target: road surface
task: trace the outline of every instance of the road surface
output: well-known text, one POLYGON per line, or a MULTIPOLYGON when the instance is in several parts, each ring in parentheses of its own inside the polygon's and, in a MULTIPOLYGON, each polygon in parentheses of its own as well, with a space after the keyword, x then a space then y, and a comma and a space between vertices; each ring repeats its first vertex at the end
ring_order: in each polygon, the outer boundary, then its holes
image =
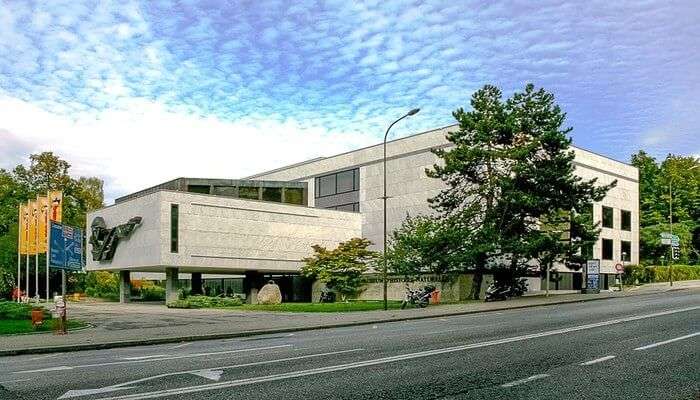
POLYGON ((68 353, 0 357, 0 399, 144 399, 161 398, 186 399, 436 399, 697 399, 700 394, 700 289, 650 295, 460 316, 243 338, 68 353))

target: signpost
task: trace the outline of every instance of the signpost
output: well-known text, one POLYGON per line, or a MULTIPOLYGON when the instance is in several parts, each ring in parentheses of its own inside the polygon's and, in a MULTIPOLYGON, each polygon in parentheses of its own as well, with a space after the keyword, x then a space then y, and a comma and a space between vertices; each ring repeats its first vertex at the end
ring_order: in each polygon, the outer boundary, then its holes
POLYGON ((596 293, 600 292, 599 278, 600 270, 600 259, 592 259, 586 261, 585 276, 586 287, 581 292, 585 294, 596 293))
POLYGON ((669 282, 672 287, 673 283, 672 268, 673 260, 678 260, 680 257, 680 239, 678 235, 673 234, 669 232, 662 232, 660 235, 662 244, 671 246, 671 255, 669 265, 669 282))
MULTIPOLYGON (((621 293, 623 291, 622 276, 624 272, 624 266, 622 263, 618 263, 615 265, 615 269, 618 275, 618 276, 619 289, 621 293)), ((624 257, 625 253, 623 253, 624 257)))
POLYGON ((54 298, 55 314, 57 318, 58 325, 57 330, 57 334, 61 335, 66 334, 66 304, 65 300, 63 296, 55 296, 54 298))
POLYGON ((49 263, 50 267, 63 270, 80 271, 83 269, 83 234, 82 230, 55 222, 51 221, 49 251, 49 263))

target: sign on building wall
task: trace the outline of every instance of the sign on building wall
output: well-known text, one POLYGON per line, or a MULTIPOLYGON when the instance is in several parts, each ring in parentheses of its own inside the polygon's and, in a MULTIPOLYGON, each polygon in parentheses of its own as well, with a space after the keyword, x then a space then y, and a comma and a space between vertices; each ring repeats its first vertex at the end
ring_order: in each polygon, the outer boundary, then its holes
POLYGON ((72 227, 51 221, 50 234, 49 263, 51 268, 71 270, 75 270, 79 271, 83 269, 83 233, 81 229, 72 227))

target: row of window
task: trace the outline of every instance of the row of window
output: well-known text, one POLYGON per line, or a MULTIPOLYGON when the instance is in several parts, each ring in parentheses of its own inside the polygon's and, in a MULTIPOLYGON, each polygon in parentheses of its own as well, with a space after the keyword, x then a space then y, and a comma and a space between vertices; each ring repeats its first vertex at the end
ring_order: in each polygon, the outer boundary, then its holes
POLYGON ((330 207, 326 207, 326 209, 328 209, 344 211, 359 212, 360 210, 360 204, 357 202, 353 203, 352 203, 334 206, 330 207))
MULTIPOLYGON (((614 209, 610 207, 602 206, 602 226, 605 228, 614 228, 614 209)), ((631 212, 626 210, 620 210, 620 229, 626 231, 631 231, 631 212)))
MULTIPOLYGON (((211 188, 207 185, 188 185, 187 190, 188 192, 204 194, 211 194, 235 198, 258 200, 261 199, 265 201, 278 202, 282 202, 283 194, 283 188, 279 187, 238 186, 214 186, 212 194, 210 192, 211 188)), ((303 188, 284 188, 284 203, 292 204, 303 205, 303 188)))
POLYGON ((318 177, 315 178, 315 197, 317 198, 359 190, 359 169, 355 167, 355 169, 343 171, 318 177))
POLYGON ((614 260, 614 259, 627 262, 631 261, 631 241, 620 241, 619 255, 616 259, 614 256, 614 243, 613 239, 602 239, 602 259, 605 260, 614 260))

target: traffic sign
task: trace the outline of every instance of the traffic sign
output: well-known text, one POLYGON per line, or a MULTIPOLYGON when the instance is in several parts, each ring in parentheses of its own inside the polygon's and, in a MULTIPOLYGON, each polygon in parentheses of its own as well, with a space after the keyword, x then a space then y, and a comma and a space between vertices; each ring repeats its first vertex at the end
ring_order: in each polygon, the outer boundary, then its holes
POLYGON ((680 243, 678 239, 673 239, 672 237, 671 241, 671 245, 675 247, 679 247, 680 243))
POLYGON ((672 249, 672 259, 674 260, 678 260, 680 257, 680 248, 677 246, 673 246, 672 249))
POLYGON ((661 238, 661 244, 664 245, 671 245, 672 241, 671 238, 661 238))
POLYGON ((679 241, 679 236, 668 232, 663 232, 659 235, 663 239, 669 239, 677 241, 679 241))
POLYGON ((623 273, 624 271, 624 265, 620 263, 617 263, 615 266, 616 271, 619 273, 623 273))

